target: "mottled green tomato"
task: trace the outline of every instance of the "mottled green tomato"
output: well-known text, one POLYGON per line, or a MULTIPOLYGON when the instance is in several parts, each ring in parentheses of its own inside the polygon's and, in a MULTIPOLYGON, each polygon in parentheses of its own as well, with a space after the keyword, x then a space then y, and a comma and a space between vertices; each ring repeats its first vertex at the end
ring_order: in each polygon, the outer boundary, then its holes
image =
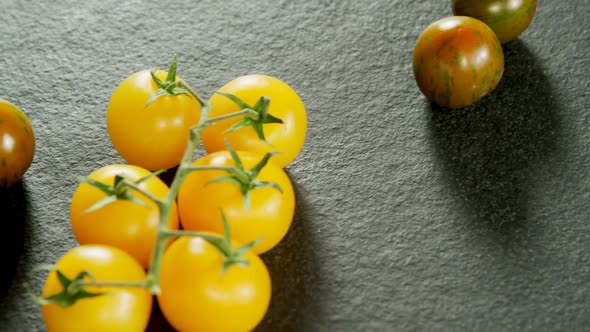
POLYGON ((27 116, 15 105, 7 101, 0 98, 0 189, 10 187, 19 181, 23 176, 30 166, 33 160, 35 151, 35 136, 30 122, 27 116))
POLYGON ((419 37, 413 55, 413 68, 416 81, 423 94, 432 102, 444 107, 457 108, 468 106, 476 102, 494 90, 502 77, 504 66, 504 57, 501 45, 495 33, 484 23, 474 18, 462 16, 455 16, 442 19, 433 23, 426 28, 419 37))
POLYGON ((537 0, 452 0, 453 11, 455 15, 468 16, 478 19, 482 21, 492 28, 498 37, 501 43, 506 43, 518 37, 530 24, 535 14, 537 5, 537 0))

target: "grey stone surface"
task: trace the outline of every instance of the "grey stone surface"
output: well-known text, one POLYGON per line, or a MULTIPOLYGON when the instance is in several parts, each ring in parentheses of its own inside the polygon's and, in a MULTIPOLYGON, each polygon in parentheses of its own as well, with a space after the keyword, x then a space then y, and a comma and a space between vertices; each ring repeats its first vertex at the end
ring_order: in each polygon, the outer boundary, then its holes
MULTIPOLYGON (((86 174, 101 166, 122 161, 108 140, 104 115, 112 91, 121 80, 135 71, 167 64, 173 52, 179 53, 179 73, 206 96, 239 74, 264 73, 281 78, 297 90, 308 108, 309 126, 305 148, 288 170, 298 193, 295 224, 282 244, 264 256, 273 278, 273 303, 259 331, 552 330, 590 330, 590 23, 590 1, 540 1, 537 15, 529 29, 516 41, 505 45, 506 71, 496 91, 471 108, 450 112, 429 105, 416 87, 410 65, 414 44, 423 27, 452 13, 448 1, 353 0, 329 1, 112 1, 0 1, 0 96, 17 104, 28 114, 36 132, 38 150, 21 186, 1 194, 0 217, 3 225, 0 324, 1 331, 44 331, 39 309, 27 299, 20 285, 35 264, 53 262, 76 244, 68 223, 69 200, 76 184, 68 174, 86 174)), ((154 320, 152 330, 167 330, 163 320, 154 320)), ((42 275, 33 280, 40 287, 42 275)))

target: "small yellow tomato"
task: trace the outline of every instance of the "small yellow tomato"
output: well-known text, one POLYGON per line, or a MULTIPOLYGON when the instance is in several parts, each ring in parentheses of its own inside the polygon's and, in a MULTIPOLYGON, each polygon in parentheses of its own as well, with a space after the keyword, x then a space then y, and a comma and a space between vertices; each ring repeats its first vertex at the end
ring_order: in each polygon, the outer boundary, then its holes
MULTIPOLYGON (((178 196, 178 205, 181 222, 184 229, 199 231, 205 230, 223 234, 223 224, 221 210, 226 215, 232 234, 232 238, 241 243, 248 243, 260 238, 262 240, 252 249, 258 254, 264 253, 277 245, 289 229, 294 215, 295 199, 294 191, 290 179, 282 168, 272 163, 273 156, 257 176, 257 180, 267 182, 273 182, 281 188, 282 192, 272 187, 259 188, 250 190, 250 205, 247 209, 240 187, 233 182, 223 182, 209 183, 214 179, 228 175, 223 171, 201 171, 191 173, 182 184, 178 196)), ((205 156, 194 162, 192 166, 234 167, 235 163, 228 151, 221 151, 205 156)), ((237 151, 239 158, 246 169, 250 169, 261 160, 263 156, 245 151, 237 151)))
MULTIPOLYGON (((107 129, 112 143, 122 158, 130 164, 137 165, 152 171, 171 168, 179 164, 189 141, 190 128, 198 123, 200 116, 200 106, 196 99, 186 94, 161 96, 146 107, 147 103, 159 88, 152 78, 149 71, 145 70, 133 74, 124 80, 115 90, 108 106, 106 117, 107 129)), ((168 72, 158 71, 155 75, 163 81, 166 77, 168 72)))
MULTIPOLYGON (((86 287, 86 291, 104 294, 91 298, 81 299, 71 306, 65 308, 53 303, 43 305, 41 311, 48 332, 101 331, 140 332, 145 330, 150 316, 152 301, 152 296, 146 289, 126 287, 86 287)), ((81 272, 85 270, 90 271, 97 281, 138 282, 145 280, 146 275, 141 265, 126 253, 113 247, 97 245, 83 245, 70 250, 57 262, 56 266, 68 279, 73 279, 81 272)), ((56 271, 52 271, 49 275, 43 288, 42 295, 46 297, 62 292, 63 288, 58 280, 56 271)))
POLYGON ((198 331, 228 331, 237 332, 253 330, 265 315, 269 305, 271 294, 271 281, 267 268, 259 257, 250 251, 243 256, 249 262, 246 267, 233 265, 222 275, 223 258, 216 248, 201 238, 183 238, 177 239, 166 251, 163 258, 160 279, 161 293, 157 298, 161 309, 168 322, 179 331, 187 332, 198 331))
MULTIPOLYGON (((130 189, 129 193, 142 202, 145 206, 136 203, 129 200, 117 200, 92 211, 86 211, 108 196, 104 192, 86 183, 81 183, 73 194, 70 207, 70 219, 74 235, 80 244, 101 244, 110 245, 121 249, 133 256, 144 267, 148 266, 155 243, 159 222, 159 210, 158 206, 142 194, 134 190, 130 189)), ((116 164, 103 167, 91 173, 87 178, 112 186, 117 175, 121 175, 130 181, 136 181, 150 174, 150 172, 138 166, 116 164)), ((169 188, 158 177, 154 176, 138 185, 157 198, 162 199, 167 195, 169 188)), ((168 221, 168 227, 172 229, 178 229, 178 211, 174 203, 168 221)))
MULTIPOLYGON (((204 148, 210 153, 226 149, 225 138, 237 150, 251 151, 263 155, 270 151, 278 151, 282 153, 273 158, 275 163, 283 168, 296 158, 303 146, 305 139, 307 127, 307 117, 304 105, 295 91, 287 84, 276 78, 263 75, 249 75, 238 77, 219 89, 218 91, 234 95, 249 105, 253 107, 262 96, 270 98, 268 113, 280 120, 284 123, 263 123, 263 130, 267 143, 260 139, 253 127, 246 127, 230 132, 224 133, 241 120, 236 118, 219 121, 205 130, 202 137, 204 148)), ((214 94, 209 100, 212 106, 210 117, 215 117, 239 111, 240 107, 234 102, 221 94, 214 94)))

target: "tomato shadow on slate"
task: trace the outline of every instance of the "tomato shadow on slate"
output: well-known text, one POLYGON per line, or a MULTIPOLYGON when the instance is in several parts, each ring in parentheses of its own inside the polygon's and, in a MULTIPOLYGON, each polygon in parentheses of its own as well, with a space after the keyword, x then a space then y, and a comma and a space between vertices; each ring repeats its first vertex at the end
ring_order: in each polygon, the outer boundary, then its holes
MULTIPOLYGON (((314 304, 310 302, 315 289, 319 282, 318 269, 315 262, 315 257, 311 242, 311 234, 305 229, 307 217, 305 196, 298 189, 297 184, 293 183, 296 196, 296 205, 294 219, 288 233, 277 246, 260 256, 268 268, 272 282, 272 297, 267 314, 254 331, 296 331, 305 330, 304 326, 306 315, 314 312, 314 304)), ((155 299, 151 318, 146 332, 167 332, 175 331, 171 325, 166 321, 155 299)), ((159 176, 167 183, 171 181, 176 169, 166 172, 171 174, 159 176)), ((199 314, 198 308, 195 308, 195 315, 199 314)))
POLYGON ((475 213, 478 219, 502 231, 509 231, 514 228, 523 227, 526 223, 527 188, 534 179, 529 176, 532 166, 556 149, 555 138, 559 129, 558 118, 559 106, 552 94, 551 86, 545 76, 534 55, 519 39, 504 45, 505 67, 503 77, 495 91, 472 106, 457 110, 451 110, 432 105, 426 106, 431 115, 428 124, 437 159, 441 163, 443 175, 453 189, 475 213))
MULTIPOLYGON (((313 246, 314 236, 309 230, 307 222, 309 220, 308 213, 309 208, 307 202, 308 196, 302 193, 296 182, 292 181, 296 197, 295 215, 289 231, 283 239, 277 246, 261 256, 269 271, 272 281, 272 299, 267 314, 255 331, 304 331, 311 315, 317 314, 319 309, 314 306, 313 298, 321 281, 318 264, 316 260, 316 251, 313 246)), ((288 174, 291 179, 294 177, 288 174)))
POLYGON ((26 226, 29 221, 26 186, 20 181, 13 186, 7 189, 0 189, 0 213, 2 224, 4 234, 9 234, 11 238, 0 241, 0 251, 3 255, 2 268, 0 274, 0 297, 3 303, 8 290, 15 286, 14 281, 18 266, 19 259, 23 252, 25 244, 25 232, 26 226))

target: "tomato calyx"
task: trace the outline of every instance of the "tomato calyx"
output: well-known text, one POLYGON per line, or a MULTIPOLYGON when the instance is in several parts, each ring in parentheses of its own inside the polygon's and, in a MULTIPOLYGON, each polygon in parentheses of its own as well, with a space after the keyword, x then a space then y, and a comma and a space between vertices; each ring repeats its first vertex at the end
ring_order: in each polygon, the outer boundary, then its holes
POLYGON ((141 200, 132 194, 133 190, 138 191, 145 195, 157 204, 161 203, 160 201, 139 187, 140 184, 160 174, 164 171, 160 170, 152 173, 135 181, 131 181, 121 174, 116 175, 114 181, 114 185, 109 185, 86 177, 78 176, 74 176, 78 181, 86 183, 98 189, 104 193, 106 197, 102 199, 84 211, 84 213, 90 213, 99 209, 118 200, 127 200, 144 207, 148 206, 141 200))
POLYGON ((63 288, 62 291, 46 297, 34 294, 27 283, 24 284, 25 288, 34 302, 40 305, 44 305, 54 303, 62 307, 68 307, 74 304, 79 300, 87 298, 90 298, 102 295, 103 293, 90 292, 84 289, 82 283, 86 277, 95 282, 95 280, 91 272, 86 270, 79 272, 75 278, 71 279, 66 276, 58 269, 54 266, 50 265, 40 265, 30 273, 44 270, 55 271, 59 282, 63 288))
POLYGON ((280 152, 269 152, 254 166, 250 169, 246 170, 238 154, 226 139, 226 145, 229 152, 235 165, 234 167, 223 167, 195 166, 190 168, 191 171, 216 170, 226 171, 228 175, 215 178, 207 183, 208 184, 223 182, 229 182, 238 186, 243 196, 245 206, 248 211, 251 205, 250 198, 250 193, 252 190, 270 187, 275 189, 282 194, 283 192, 282 188, 277 183, 270 181, 260 181, 257 178, 262 169, 266 166, 271 157, 280 152))
POLYGON ((207 233, 181 230, 179 231, 165 231, 170 236, 186 236, 199 237, 216 248, 223 258, 223 264, 221 272, 222 277, 226 273, 228 269, 234 265, 241 267, 246 267, 249 265, 249 261, 243 256, 248 252, 262 240, 262 238, 257 239, 239 247, 234 248, 232 244, 230 227, 225 214, 221 211, 224 231, 224 236, 207 233))
POLYGON ((125 287, 146 288, 146 281, 130 282, 122 281, 120 282, 116 281, 112 282, 108 281, 102 282, 96 280, 92 273, 88 270, 84 270, 78 273, 74 278, 70 279, 54 265, 48 265, 44 264, 36 267, 30 272, 31 275, 37 272, 44 271, 55 272, 59 282, 64 290, 49 296, 36 295, 32 290, 27 282, 23 283, 24 288, 34 302, 40 305, 44 305, 53 303, 65 308, 73 305, 83 299, 92 298, 103 295, 105 292, 91 292, 83 288, 93 286, 98 287, 102 286, 107 287, 125 287))
POLYGON ((145 108, 146 108, 152 103, 160 97, 165 96, 174 96, 186 94, 187 95, 193 95, 186 87, 185 89, 183 82, 179 81, 176 81, 177 63, 177 58, 175 54, 170 65, 167 75, 166 79, 163 81, 156 76, 157 68, 150 70, 150 74, 153 80, 159 88, 150 98, 146 103, 145 108))
POLYGON ((229 99, 237 105, 243 110, 250 110, 243 119, 224 132, 227 133, 246 127, 252 127, 255 131, 258 137, 266 143, 269 144, 265 137, 263 129, 264 124, 274 123, 283 124, 282 120, 268 113, 268 111, 270 104, 270 98, 263 96, 258 100, 254 106, 251 106, 233 94, 217 91, 216 93, 221 95, 229 99))

